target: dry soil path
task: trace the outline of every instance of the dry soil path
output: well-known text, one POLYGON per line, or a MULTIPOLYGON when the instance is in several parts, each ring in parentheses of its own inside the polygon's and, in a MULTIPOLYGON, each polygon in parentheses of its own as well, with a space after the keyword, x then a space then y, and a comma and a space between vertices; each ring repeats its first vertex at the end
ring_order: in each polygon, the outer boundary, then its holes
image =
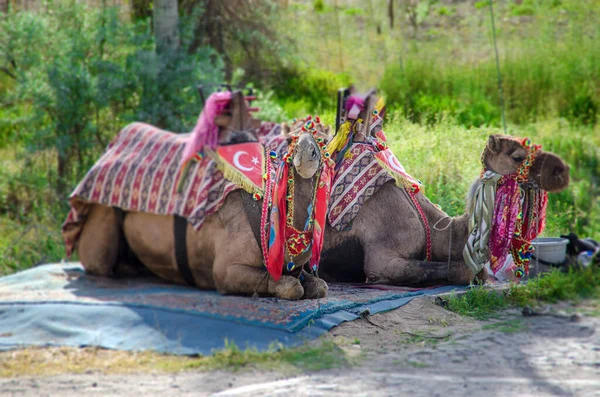
POLYGON ((50 377, 0 379, 0 396, 161 396, 354 396, 438 396, 442 397, 475 395, 496 396, 600 396, 600 346, 598 302, 576 307, 566 305, 554 306, 553 311, 577 311, 585 314, 576 318, 549 316, 523 317, 518 311, 510 311, 491 323, 474 321, 443 310, 427 299, 419 299, 395 311, 341 325, 324 337, 332 339, 342 346, 348 357, 356 357, 358 365, 313 373, 289 374, 251 370, 232 373, 224 371, 200 372, 186 372, 171 374, 104 375, 96 374, 74 375, 67 374, 50 377))

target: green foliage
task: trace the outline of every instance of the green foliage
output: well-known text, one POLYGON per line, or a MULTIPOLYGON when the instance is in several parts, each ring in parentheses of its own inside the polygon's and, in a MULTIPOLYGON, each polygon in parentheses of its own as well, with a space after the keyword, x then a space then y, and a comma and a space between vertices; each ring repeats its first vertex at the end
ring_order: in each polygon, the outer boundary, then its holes
POLYGON ((578 269, 572 268, 566 273, 555 270, 538 278, 531 280, 526 285, 512 285, 508 292, 507 296, 511 303, 520 306, 530 305, 535 304, 540 301, 547 302, 555 302, 563 300, 576 300, 582 298, 596 298, 600 297, 600 270, 596 267, 591 266, 584 269, 578 269))
POLYGON ((282 68, 278 73, 273 84, 273 88, 277 94, 278 98, 290 102, 300 102, 310 112, 320 108, 335 108, 336 94, 339 88, 348 86, 350 82, 348 76, 344 74, 337 74, 323 70, 292 68, 282 68))
POLYGON ((450 16, 454 14, 455 13, 455 9, 450 7, 444 6, 442 6, 437 9, 437 11, 438 15, 443 16, 450 16))
POLYGON ((461 295, 451 295, 448 300, 448 309, 461 315, 470 316, 482 320, 490 318, 498 311, 507 307, 508 303, 502 294, 494 291, 489 290, 484 287, 475 286, 470 288, 467 292, 461 295))
POLYGON ((484 286, 473 286, 465 293, 461 295, 451 295, 448 300, 448 309, 462 315, 466 315, 480 319, 487 319, 496 315, 498 311, 510 306, 523 307, 527 305, 537 305, 541 302, 555 302, 563 300, 577 300, 583 298, 600 298, 600 268, 592 266, 582 269, 571 268, 567 273, 556 270, 544 274, 523 284, 513 284, 507 292, 492 291, 484 286))
MULTIPOLYGON (((220 69, 210 61, 212 52, 202 49, 191 55, 182 50, 163 56, 156 55, 148 24, 144 21, 136 25, 122 22, 116 8, 95 8, 77 3, 52 5, 52 12, 42 13, 19 11, 2 20, 0 28, 0 59, 3 64, 12 65, 11 73, 15 76, 15 86, 7 93, 17 113, 24 105, 31 108, 25 117, 10 126, 13 136, 18 136, 31 155, 50 150, 57 152, 56 168, 48 170, 56 176, 56 188, 59 194, 65 194, 76 179, 80 178, 94 160, 93 153, 98 151, 127 121, 138 120, 179 131, 191 128, 201 106, 196 99, 195 84, 220 78, 220 69)), ((183 29, 181 37, 185 40, 189 35, 183 29)))
POLYGON ((316 371, 345 366, 350 364, 343 351, 334 343, 330 341, 324 341, 318 346, 305 345, 298 348, 286 349, 276 345, 271 346, 268 352, 260 352, 253 348, 241 349, 234 343, 226 340, 224 349, 218 350, 211 356, 199 358, 186 363, 185 368, 222 369, 234 370, 246 367, 280 368, 282 366, 291 366, 302 371, 316 371))
POLYGON ((513 319, 515 320, 502 321, 484 325, 482 328, 484 330, 493 330, 498 331, 504 333, 514 333, 523 331, 527 328, 520 319, 513 319))
POLYGON ((326 8, 324 0, 314 0, 313 3, 313 7, 315 12, 319 13, 324 12, 325 8, 326 8))
MULTIPOLYGON (((460 3, 451 7, 430 1, 413 2, 397 11, 407 13, 408 23, 386 30, 387 16, 382 10, 363 7, 365 15, 358 18, 342 6, 337 9, 328 9, 326 15, 307 9, 289 8, 281 17, 281 33, 286 35, 292 25, 297 49, 285 59, 287 68, 323 70, 347 74, 360 89, 374 85, 387 94, 389 107, 403 110, 405 116, 415 122, 430 123, 445 114, 453 116, 464 126, 501 125, 501 111, 495 55, 492 40, 488 0, 475 2, 475 7, 460 3)), ((521 2, 494 2, 500 66, 506 113, 509 122, 523 124, 559 117, 580 125, 596 125, 600 106, 600 70, 597 66, 600 62, 600 26, 597 13, 591 12, 600 6, 597 0, 579 1, 575 0, 551 1, 525 0, 521 2), (522 18, 533 13, 536 18, 522 18)), ((285 76, 275 88, 276 92, 286 91, 284 98, 311 103, 315 101, 300 90, 294 93, 298 80, 286 80, 285 76)))
POLYGON ((517 4, 513 3, 511 7, 510 15, 515 16, 530 16, 535 15, 535 9, 534 5, 529 2, 522 2, 521 4, 517 4))
POLYGON ((483 0, 479 1, 476 1, 475 4, 475 8, 478 9, 482 9, 486 7, 489 7, 490 1, 491 0, 483 0))

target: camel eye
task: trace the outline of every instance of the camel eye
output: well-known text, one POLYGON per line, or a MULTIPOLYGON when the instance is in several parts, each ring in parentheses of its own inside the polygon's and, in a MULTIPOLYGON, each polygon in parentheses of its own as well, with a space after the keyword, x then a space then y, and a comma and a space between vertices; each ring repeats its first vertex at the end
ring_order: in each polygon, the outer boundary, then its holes
POLYGON ((526 158, 522 156, 515 156, 511 158, 513 159, 513 161, 517 163, 520 163, 526 158))
POLYGON ((315 148, 313 147, 312 149, 311 158, 314 159, 317 157, 317 153, 315 148))

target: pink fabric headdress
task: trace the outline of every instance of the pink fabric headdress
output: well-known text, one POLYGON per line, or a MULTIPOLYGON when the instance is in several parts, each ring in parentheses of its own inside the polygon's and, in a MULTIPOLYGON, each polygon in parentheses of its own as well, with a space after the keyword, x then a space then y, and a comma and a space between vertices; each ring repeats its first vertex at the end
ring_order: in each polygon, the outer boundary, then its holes
POLYGON ((231 100, 231 91, 212 93, 207 100, 205 105, 199 117, 196 125, 192 132, 191 136, 185 146, 181 162, 182 167, 186 165, 197 153, 202 151, 206 145, 211 149, 216 149, 218 142, 218 127, 215 123, 215 117, 219 115, 223 114, 224 110, 231 100))

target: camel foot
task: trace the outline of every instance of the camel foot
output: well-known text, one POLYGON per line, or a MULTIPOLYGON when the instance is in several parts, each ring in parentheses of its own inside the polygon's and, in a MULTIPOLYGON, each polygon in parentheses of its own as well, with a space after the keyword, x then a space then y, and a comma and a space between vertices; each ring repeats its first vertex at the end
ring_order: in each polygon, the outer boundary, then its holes
POLYGON ((450 285, 469 285, 474 281, 475 277, 473 273, 467 265, 463 263, 457 262, 452 262, 448 270, 448 281, 450 285))
POLYGON ((288 276, 282 276, 278 282, 271 282, 274 286, 273 294, 278 298, 290 300, 299 300, 304 296, 305 292, 300 280, 294 277, 288 276))
POLYGON ((328 286, 326 282, 322 279, 314 276, 307 272, 303 270, 302 274, 305 280, 301 283, 304 289, 304 293, 301 299, 318 299, 327 297, 328 286))

